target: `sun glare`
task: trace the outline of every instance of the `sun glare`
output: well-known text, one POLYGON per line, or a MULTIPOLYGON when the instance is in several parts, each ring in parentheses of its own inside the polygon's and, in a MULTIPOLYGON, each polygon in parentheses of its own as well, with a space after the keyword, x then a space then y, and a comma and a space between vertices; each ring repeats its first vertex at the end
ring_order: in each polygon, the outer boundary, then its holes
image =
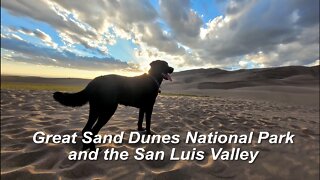
POLYGON ((1 63, 1 75, 6 75, 29 76, 49 77, 70 78, 78 78, 91 79, 98 76, 109 74, 117 74, 127 76, 134 76, 144 73, 142 72, 133 72, 124 70, 120 71, 121 70, 109 71, 93 71, 76 69, 59 67, 55 66, 40 65, 36 65, 22 62, 16 62, 4 60, 2 58, 1 63))

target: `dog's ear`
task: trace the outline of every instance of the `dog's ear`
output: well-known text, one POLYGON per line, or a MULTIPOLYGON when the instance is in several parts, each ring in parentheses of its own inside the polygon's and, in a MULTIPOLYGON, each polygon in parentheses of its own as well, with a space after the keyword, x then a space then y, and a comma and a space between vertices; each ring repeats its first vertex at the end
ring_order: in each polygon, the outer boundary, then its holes
POLYGON ((159 70, 159 65, 158 67, 159 63, 159 60, 154 60, 156 61, 152 61, 150 64, 151 67, 149 71, 149 74, 158 72, 159 70))
POLYGON ((156 61, 152 61, 150 64, 151 67, 157 64, 159 60, 154 60, 156 61))

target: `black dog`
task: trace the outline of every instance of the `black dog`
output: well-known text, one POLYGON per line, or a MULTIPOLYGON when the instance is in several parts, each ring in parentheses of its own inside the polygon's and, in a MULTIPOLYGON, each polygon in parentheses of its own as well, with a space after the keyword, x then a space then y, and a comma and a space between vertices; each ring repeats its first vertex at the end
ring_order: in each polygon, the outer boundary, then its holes
MULTIPOLYGON (((144 115, 146 113, 146 133, 151 134, 150 126, 151 124, 151 117, 155 101, 159 91, 160 85, 162 83, 163 79, 172 81, 170 75, 174 69, 168 66, 167 62, 160 60, 155 60, 150 65, 151 67, 148 74, 144 74, 140 76, 132 77, 127 77, 116 75, 107 75, 98 77, 94 79, 88 84, 84 90, 73 94, 69 93, 55 92, 53 95, 54 99, 65 106, 81 106, 89 102, 90 108, 88 121, 81 133, 88 131, 92 132, 93 136, 97 134, 100 130, 108 121, 116 111, 118 104, 140 108, 139 113, 138 130, 140 131, 144 130, 142 126, 144 115)), ((83 150, 90 148, 90 150, 95 150, 95 145, 92 143, 88 145, 83 144, 83 150)))

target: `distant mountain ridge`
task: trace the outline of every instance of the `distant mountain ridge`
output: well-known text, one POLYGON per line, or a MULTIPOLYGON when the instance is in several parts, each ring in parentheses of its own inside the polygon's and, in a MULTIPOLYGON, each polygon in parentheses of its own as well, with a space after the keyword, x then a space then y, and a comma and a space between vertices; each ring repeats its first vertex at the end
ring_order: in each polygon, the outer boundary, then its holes
POLYGON ((267 68, 247 69, 242 69, 231 71, 221 69, 217 68, 213 68, 203 69, 204 68, 198 69, 194 69, 177 72, 173 73, 178 76, 180 75, 195 74, 207 74, 214 75, 222 73, 233 73, 249 71, 250 72, 272 73, 281 74, 288 76, 302 74, 306 73, 307 74, 311 74, 317 76, 319 76, 320 65, 317 66, 308 67, 304 66, 293 66, 275 67, 267 68))
MULTIPOLYGON (((242 69, 234 71, 229 71, 216 68, 210 69, 195 69, 172 73, 173 82, 164 81, 162 87, 166 90, 175 90, 175 91, 191 89, 231 89, 244 87, 263 86, 304 86, 315 86, 319 84, 319 74, 320 66, 307 67, 303 66, 288 66, 284 67, 265 68, 255 69, 242 69)), ((34 77, 12 76, 1 76, 1 82, 12 82, 35 83, 51 84, 70 85, 78 85, 85 86, 90 81, 89 79, 69 78, 52 78, 34 77)))
POLYGON ((190 89, 230 89, 246 87, 261 86, 303 86, 301 87, 310 86, 315 86, 319 84, 319 73, 320 67, 318 66, 309 67, 301 66, 288 66, 286 67, 263 68, 257 69, 242 69, 234 71, 228 71, 215 68, 213 69, 200 69, 190 70, 179 72, 173 74, 174 83, 165 83, 164 89, 174 90, 175 89, 181 89, 185 90, 190 89))

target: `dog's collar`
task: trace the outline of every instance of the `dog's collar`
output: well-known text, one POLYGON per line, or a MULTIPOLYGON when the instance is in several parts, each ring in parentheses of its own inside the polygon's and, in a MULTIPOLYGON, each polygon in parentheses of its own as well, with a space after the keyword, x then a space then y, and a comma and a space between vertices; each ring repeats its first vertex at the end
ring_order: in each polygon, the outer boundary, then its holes
POLYGON ((160 84, 156 78, 154 76, 147 74, 148 78, 149 77, 154 81, 158 88, 159 94, 161 92, 160 88, 160 84))

